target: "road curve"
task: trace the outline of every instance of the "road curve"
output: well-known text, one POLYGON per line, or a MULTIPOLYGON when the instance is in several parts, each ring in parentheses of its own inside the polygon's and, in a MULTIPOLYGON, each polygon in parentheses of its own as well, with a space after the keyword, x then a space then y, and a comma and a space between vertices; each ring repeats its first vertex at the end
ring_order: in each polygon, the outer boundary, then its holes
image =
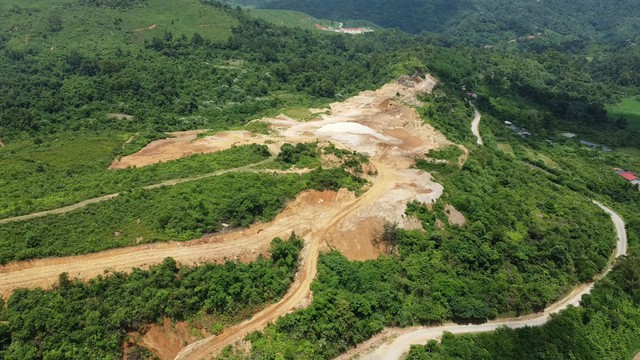
POLYGON ((322 216, 318 217, 313 229, 305 241, 305 247, 303 251, 301 268, 298 272, 294 281, 286 295, 277 303, 267 307, 255 315, 250 319, 239 324, 228 328, 220 334, 203 339, 182 349, 175 359, 177 360, 210 358, 218 353, 227 346, 243 340, 250 333, 262 329, 270 323, 282 316, 298 308, 309 300, 311 293, 310 286, 316 276, 318 258, 320 246, 327 233, 338 224, 363 206, 372 203, 389 190, 390 185, 395 177, 392 169, 379 162, 372 161, 378 172, 378 178, 367 192, 334 215, 324 220, 322 216))
POLYGON ((480 113, 474 105, 469 102, 470 106, 474 109, 474 117, 472 122, 471 129, 472 132, 476 138, 476 143, 479 145, 484 145, 484 142, 479 130, 480 121, 481 119, 481 115, 480 113))
MULTIPOLYGON (((582 296, 591 292, 595 282, 579 285, 564 298, 547 308, 544 312, 517 318, 507 319, 500 319, 477 325, 461 325, 450 323, 435 327, 416 327, 404 329, 389 329, 381 335, 377 336, 349 352, 342 355, 336 359, 349 359, 358 355, 360 359, 379 360, 401 359, 402 355, 409 351, 411 345, 425 345, 429 340, 439 339, 445 331, 454 334, 477 333, 492 331, 504 326, 514 329, 530 326, 541 326, 549 320, 550 316, 566 308, 570 305, 579 306, 582 296), (376 346, 382 342, 380 346, 376 346)), ((626 255, 628 246, 625 224, 622 218, 611 209, 596 201, 592 201, 610 215, 616 229, 617 243, 612 260, 621 256, 626 255)), ((614 261, 610 261, 603 271, 594 279, 597 280, 605 276, 611 271, 614 261)))
MULTIPOLYGON (((99 203, 105 201, 118 197, 122 193, 114 193, 90 199, 74 204, 50 210, 13 217, 10 218, 0 219, 0 225, 1 225, 13 222, 23 221, 55 214, 61 214, 70 212, 87 206, 91 204, 99 203)), ((256 167, 275 159, 277 155, 272 154, 270 158, 256 163, 235 168, 219 170, 214 172, 209 173, 186 178, 174 179, 168 180, 155 184, 144 186, 141 188, 147 190, 154 189, 166 186, 171 186, 186 182, 198 180, 210 177, 219 176, 227 173, 236 172, 251 171, 256 167)), ((266 173, 268 170, 264 170, 266 173)))

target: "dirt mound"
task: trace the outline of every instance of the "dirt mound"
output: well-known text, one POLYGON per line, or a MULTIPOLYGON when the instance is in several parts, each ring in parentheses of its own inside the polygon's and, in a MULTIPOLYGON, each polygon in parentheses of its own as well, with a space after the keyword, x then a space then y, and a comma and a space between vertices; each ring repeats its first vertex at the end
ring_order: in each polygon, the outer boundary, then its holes
POLYGON ((161 359, 173 359, 186 344, 195 342, 200 338, 211 334, 201 332, 200 330, 193 328, 186 322, 173 322, 165 318, 162 325, 152 324, 145 330, 144 335, 137 333, 128 334, 134 342, 150 350, 156 356, 161 359), (194 336, 197 334, 199 337, 194 336), (197 332, 194 334, 193 331, 197 332))

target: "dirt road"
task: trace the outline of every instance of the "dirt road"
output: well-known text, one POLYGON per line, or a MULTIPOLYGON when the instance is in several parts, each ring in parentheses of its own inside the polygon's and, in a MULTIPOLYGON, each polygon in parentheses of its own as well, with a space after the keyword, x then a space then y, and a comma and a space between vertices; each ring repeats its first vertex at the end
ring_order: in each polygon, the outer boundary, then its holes
POLYGON ((321 241, 329 230, 333 228, 341 221, 348 221, 357 209, 367 204, 372 204, 389 189, 389 185, 393 183, 393 170, 380 163, 375 163, 379 173, 378 181, 362 196, 354 200, 340 211, 329 217, 322 213, 313 223, 314 228, 305 239, 305 247, 303 251, 303 261, 289 292, 277 303, 266 308, 247 321, 227 329, 219 335, 204 339, 187 347, 180 352, 175 359, 205 359, 220 352, 224 347, 243 340, 251 332, 263 329, 267 324, 288 313, 309 303, 311 294, 310 287, 317 273, 317 263, 321 241))
POLYGON ((479 127, 481 119, 481 114, 473 104, 469 103, 474 110, 474 117, 472 122, 471 129, 472 132, 476 138, 476 143, 479 145, 484 145, 484 142, 479 130, 479 127))
POLYGON ((86 255, 43 259, 10 263, 0 267, 0 294, 6 299, 16 288, 34 288, 39 287, 48 288, 56 282, 60 273, 67 272, 71 278, 75 277, 86 280, 103 274, 105 270, 126 272, 135 267, 145 268, 151 265, 160 263, 168 256, 183 264, 193 265, 208 262, 219 262, 237 259, 249 261, 267 252, 272 239, 276 237, 286 238, 293 232, 303 237, 308 235, 319 214, 326 216, 332 216, 355 198, 352 194, 345 192, 323 192, 309 191, 300 195, 293 201, 270 223, 256 224, 247 229, 208 236, 193 241, 150 244, 117 249, 86 255))
POLYGON ((87 206, 91 204, 97 203, 109 200, 119 196, 119 193, 102 196, 87 200, 71 205, 59 208, 30 214, 8 218, 0 219, 0 225, 12 222, 22 221, 55 214, 60 214, 70 212, 87 206))
MULTIPOLYGON (((440 338, 445 331, 454 334, 477 333, 492 331, 504 326, 515 329, 527 326, 541 326, 549 320, 550 316, 566 308, 570 305, 579 306, 582 296, 591 292, 594 282, 578 286, 569 294, 540 313, 518 318, 497 320, 478 325, 461 325, 450 323, 435 327, 417 327, 402 329, 387 329, 379 335, 337 358, 343 360, 354 358, 373 360, 386 360, 399 359, 409 350, 411 345, 424 344, 431 340, 440 338)), ((612 210, 598 202, 593 202, 610 215, 616 229, 617 239, 616 249, 613 254, 615 258, 627 254, 627 236, 624 222, 620 216, 612 210)), ((613 261, 611 261, 603 271, 597 276, 596 280, 605 276, 612 269, 613 261)))

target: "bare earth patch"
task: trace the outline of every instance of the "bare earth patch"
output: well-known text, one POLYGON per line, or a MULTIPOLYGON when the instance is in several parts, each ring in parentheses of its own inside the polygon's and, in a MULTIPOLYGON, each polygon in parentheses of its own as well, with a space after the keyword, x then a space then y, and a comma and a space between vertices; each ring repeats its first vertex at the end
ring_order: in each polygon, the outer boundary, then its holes
MULTIPOLYGON (((194 342, 199 339, 192 333, 190 325, 186 322, 173 322, 165 318, 162 325, 153 324, 148 327, 143 335, 136 333, 129 334, 131 341, 148 349, 157 357, 163 359, 173 359, 178 353, 186 344, 194 342)), ((210 334, 196 330, 199 337, 209 336, 210 334)))
POLYGON ((146 28, 144 28, 134 29, 133 32, 140 32, 145 31, 152 30, 158 27, 157 26, 156 24, 153 24, 146 28))
POLYGON ((225 131, 212 136, 198 137, 198 135, 206 132, 209 130, 192 130, 194 131, 177 132, 169 133, 172 137, 151 142, 137 153, 129 155, 115 161, 110 165, 109 169, 123 169, 129 167, 142 167, 157 163, 183 158, 196 154, 212 153, 228 149, 233 146, 238 146, 252 144, 264 144, 273 140, 271 137, 260 134, 255 134, 249 131, 225 131))
POLYGON ((428 125, 424 125, 416 110, 407 104, 419 105, 416 94, 433 89, 436 80, 428 79, 413 79, 403 85, 399 83, 388 84, 376 91, 366 91, 341 103, 331 104, 331 115, 323 115, 322 119, 303 123, 284 118, 264 119, 272 130, 290 142, 327 141, 334 143, 337 147, 368 154, 378 174, 370 179, 372 185, 365 194, 349 203, 334 215, 316 213, 314 224, 318 228, 309 232, 303 255, 302 267, 289 291, 281 301, 266 308, 251 319, 227 329, 221 334, 192 344, 179 353, 176 359, 202 359, 217 354, 226 346, 243 342, 244 337, 253 331, 259 330, 282 315, 308 304, 310 300, 310 285, 316 274, 317 257, 320 247, 330 247, 338 249, 351 259, 363 260, 377 257, 383 250, 376 247, 373 240, 374 234, 380 231, 385 221, 396 222, 405 227, 414 227, 416 222, 407 220, 404 215, 407 202, 415 200, 429 204, 442 195, 442 186, 434 181, 428 173, 412 168, 416 157, 423 157, 429 150, 452 145, 444 136, 428 125))
POLYGON ((454 207, 450 204, 445 205, 445 212, 448 218, 449 223, 452 225, 462 226, 462 225, 466 224, 466 220, 465 216, 454 207))

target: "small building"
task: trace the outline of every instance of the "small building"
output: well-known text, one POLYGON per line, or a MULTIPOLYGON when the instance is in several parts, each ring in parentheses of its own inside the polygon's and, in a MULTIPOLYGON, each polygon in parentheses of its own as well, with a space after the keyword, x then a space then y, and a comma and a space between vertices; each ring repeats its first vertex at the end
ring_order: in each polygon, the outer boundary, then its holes
POLYGON ((632 184, 632 185, 637 186, 638 186, 640 190, 640 177, 638 177, 636 173, 626 170, 618 168, 613 168, 614 172, 632 184))
POLYGON ((618 174, 626 180, 632 182, 635 180, 640 180, 636 174, 632 172, 626 171, 628 172, 622 172, 618 174))

